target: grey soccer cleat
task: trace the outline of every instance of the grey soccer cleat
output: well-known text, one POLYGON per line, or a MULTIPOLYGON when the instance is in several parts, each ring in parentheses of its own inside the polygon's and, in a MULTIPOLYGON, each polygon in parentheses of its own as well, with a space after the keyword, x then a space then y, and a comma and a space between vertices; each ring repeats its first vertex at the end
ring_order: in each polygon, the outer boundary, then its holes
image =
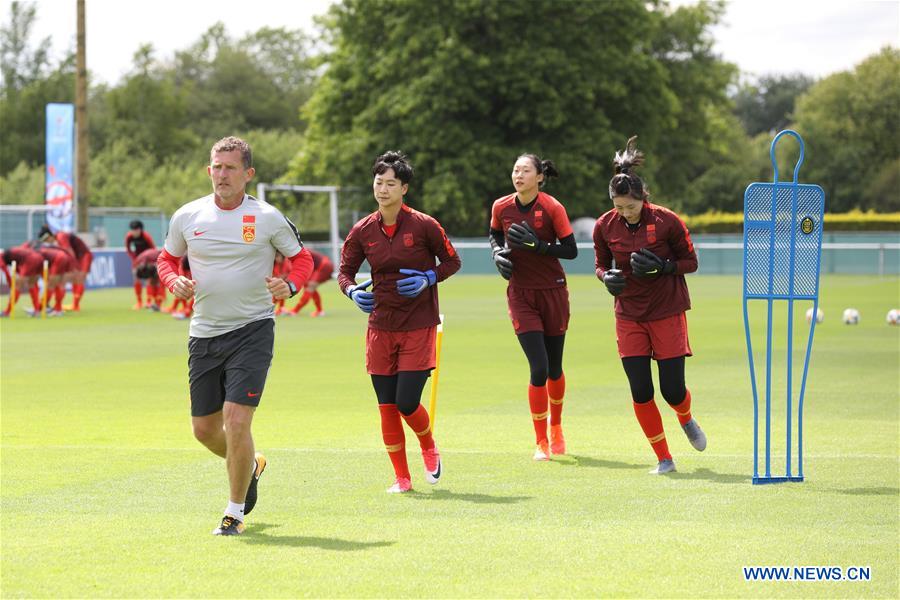
POLYGON ((664 474, 676 471, 675 465, 673 459, 666 459, 659 462, 656 468, 648 472, 656 475, 664 474))
POLYGON ((697 451, 704 451, 707 445, 707 440, 706 436, 695 419, 691 418, 692 419, 682 426, 682 428, 691 444, 697 451))

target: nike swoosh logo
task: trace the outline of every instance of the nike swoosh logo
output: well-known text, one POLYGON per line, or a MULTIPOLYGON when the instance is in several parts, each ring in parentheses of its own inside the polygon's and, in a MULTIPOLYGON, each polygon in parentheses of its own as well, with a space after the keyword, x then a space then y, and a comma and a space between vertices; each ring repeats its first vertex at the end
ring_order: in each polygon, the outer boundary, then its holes
POLYGON ((247 395, 247 397, 254 398, 252 397, 257 397, 261 394, 259 393, 255 393, 248 392, 247 395))
POLYGON ((200 236, 207 232, 206 231, 206 230, 201 231, 199 230, 194 230, 193 234, 195 235, 193 236, 200 236))
POLYGON ((376 242, 368 242, 368 246, 370 247, 375 245, 378 243, 376 242))
POLYGON ((523 244, 530 247, 534 247, 535 245, 535 243, 525 243, 523 244))
POLYGON ((439 479, 441 475, 441 460, 440 462, 439 460, 438 465, 436 472, 432 473, 432 477, 436 479, 439 479))

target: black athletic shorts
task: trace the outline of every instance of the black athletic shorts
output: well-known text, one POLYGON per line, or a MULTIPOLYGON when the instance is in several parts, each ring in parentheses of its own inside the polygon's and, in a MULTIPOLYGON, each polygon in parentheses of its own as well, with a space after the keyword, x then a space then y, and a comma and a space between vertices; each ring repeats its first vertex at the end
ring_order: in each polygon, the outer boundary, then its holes
POLYGON ((236 330, 210 338, 189 337, 189 373, 191 404, 191 414, 196 417, 209 415, 222 410, 225 401, 256 407, 259 403, 273 355, 274 337, 274 320, 267 318, 246 325, 236 330))

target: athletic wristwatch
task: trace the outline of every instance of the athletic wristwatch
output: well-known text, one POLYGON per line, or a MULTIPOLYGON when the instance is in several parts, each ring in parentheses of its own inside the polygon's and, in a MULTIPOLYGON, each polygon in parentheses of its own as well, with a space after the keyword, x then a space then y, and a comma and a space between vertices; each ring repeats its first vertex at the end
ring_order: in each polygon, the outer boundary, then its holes
POLYGON ((288 286, 290 291, 290 296, 288 296, 292 298, 298 293, 298 291, 295 285, 292 281, 288 280, 286 280, 288 286))

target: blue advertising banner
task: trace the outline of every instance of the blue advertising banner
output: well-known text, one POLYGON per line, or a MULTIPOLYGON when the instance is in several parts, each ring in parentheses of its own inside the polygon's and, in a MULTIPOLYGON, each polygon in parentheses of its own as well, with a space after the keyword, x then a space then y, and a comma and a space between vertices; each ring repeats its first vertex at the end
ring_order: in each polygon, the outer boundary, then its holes
POLYGON ((91 268, 85 282, 88 289, 116 287, 127 287, 132 285, 133 281, 131 270, 132 266, 131 259, 124 250, 97 250, 93 251, 93 258, 91 268))
POLYGON ((72 232, 74 228, 73 195, 74 185, 74 105, 68 104, 51 103, 46 105, 46 163, 45 186, 45 203, 48 209, 47 221, 53 232, 60 231, 72 232))

